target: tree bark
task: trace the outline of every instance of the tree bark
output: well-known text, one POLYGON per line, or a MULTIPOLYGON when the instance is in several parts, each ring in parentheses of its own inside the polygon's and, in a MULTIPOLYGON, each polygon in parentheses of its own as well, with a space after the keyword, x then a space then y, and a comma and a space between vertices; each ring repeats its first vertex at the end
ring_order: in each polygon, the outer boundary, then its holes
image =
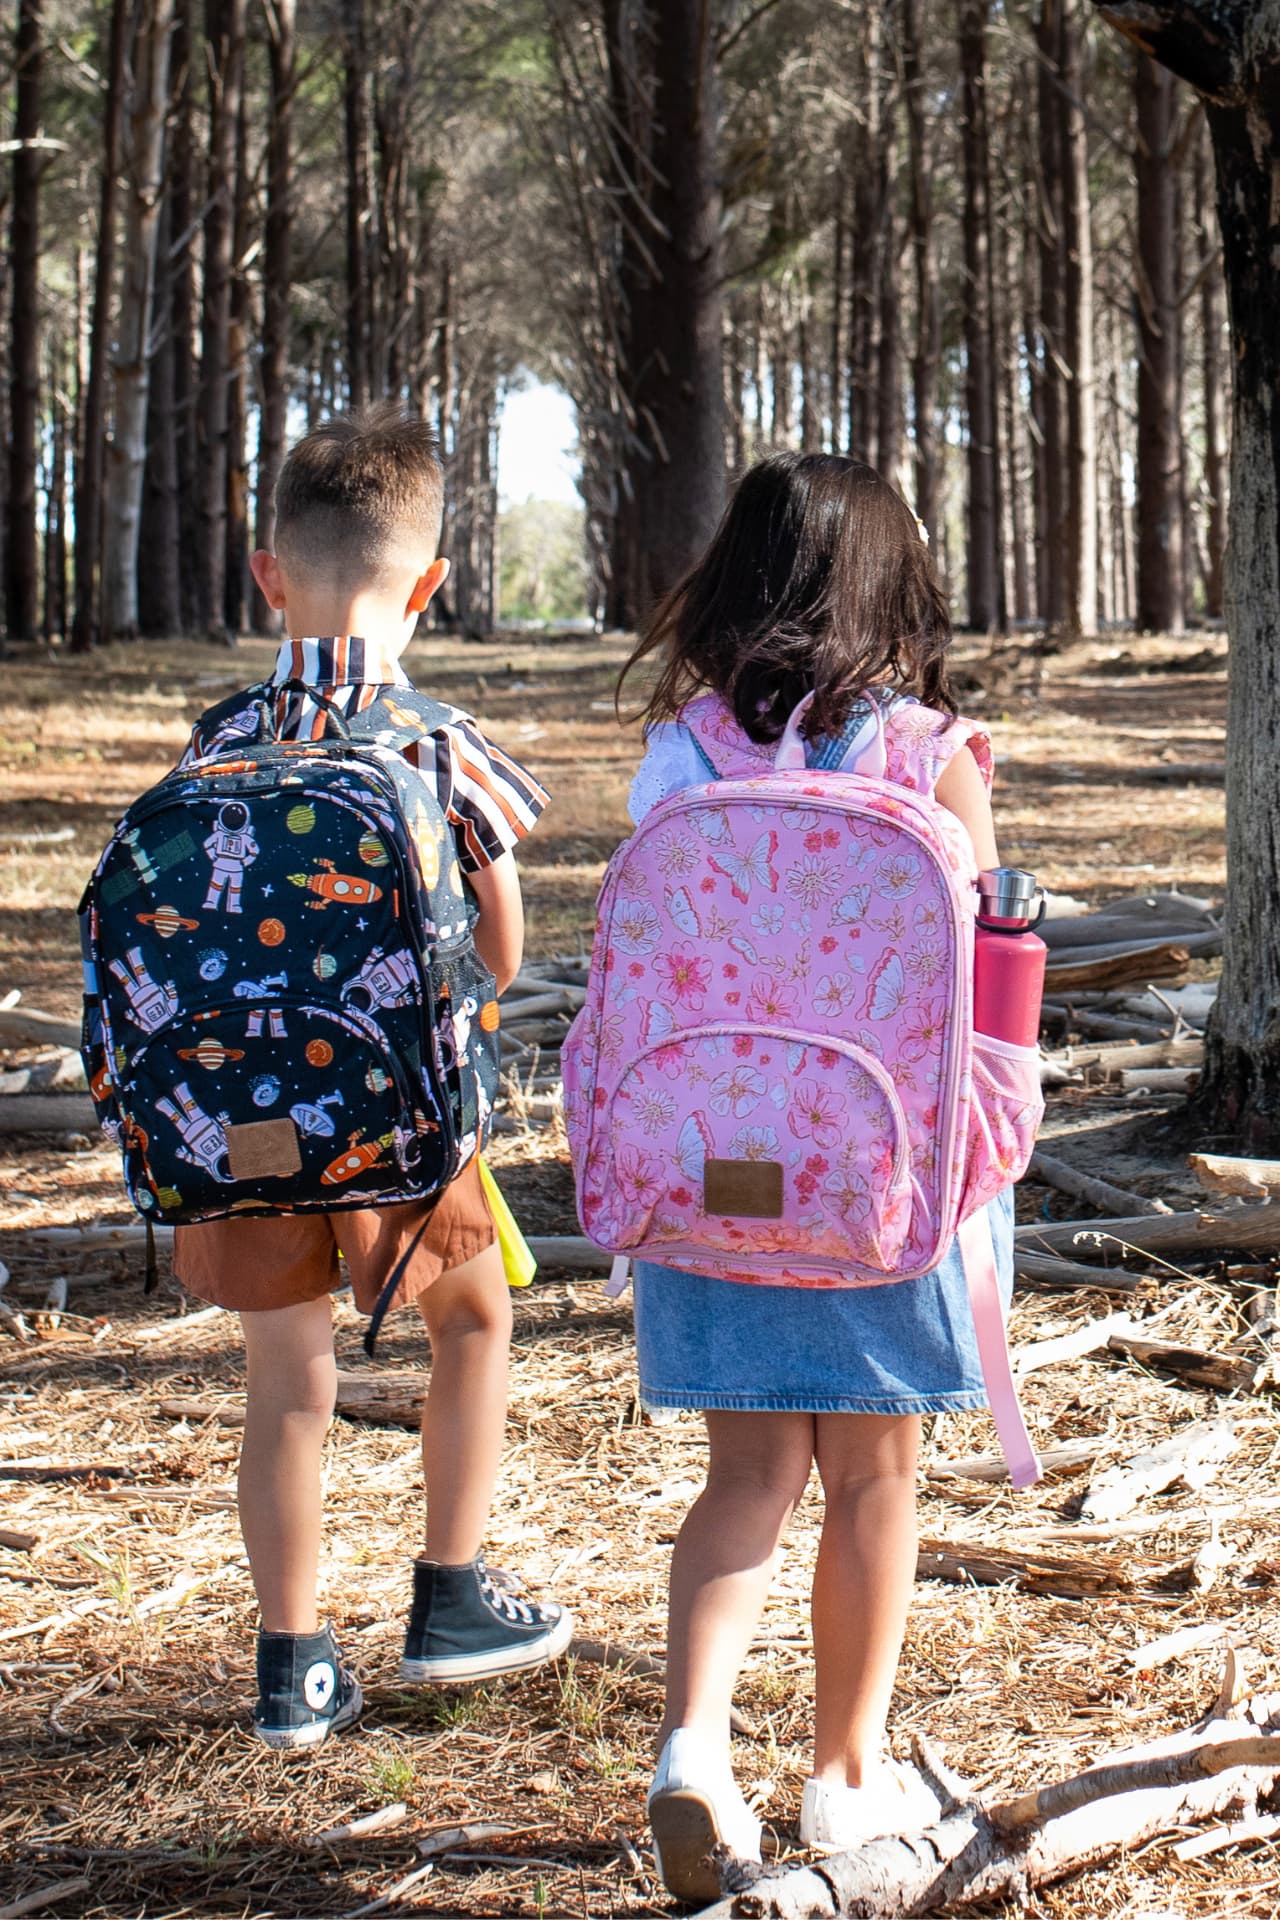
POLYGON ((721 232, 721 201, 718 174, 719 92, 715 55, 718 0, 658 0, 652 11, 652 120, 648 200, 654 223, 647 237, 652 267, 635 273, 638 312, 632 310, 625 384, 638 442, 630 470, 634 509, 630 617, 639 620, 700 555, 720 517, 725 495, 721 232))
POLYGON ((44 596, 42 631, 46 639, 66 636, 68 625, 67 535, 68 407, 62 384, 64 346, 56 336, 49 349, 47 373, 50 417, 50 454, 47 496, 44 565, 44 596))
POLYGON ((115 349, 113 431, 106 452, 106 505, 104 563, 104 630, 107 637, 135 638, 139 632, 138 553, 145 463, 150 360, 149 347, 163 178, 170 44, 173 22, 173 0, 144 0, 134 36, 133 84, 126 163, 127 191, 120 300, 115 349))
POLYGON ((1212 208, 1212 152, 1206 123, 1202 122, 1194 152, 1194 188, 1196 223, 1201 255, 1201 364, 1204 411, 1205 576, 1206 617, 1215 621, 1223 614, 1223 566, 1226 543, 1227 503, 1227 470, 1225 416, 1225 388, 1222 345, 1225 322, 1219 241, 1212 208))
POLYGON ((1040 617, 1051 630, 1061 627, 1065 617, 1068 496, 1066 465, 1067 407, 1064 373, 1063 248, 1064 208, 1061 74, 1061 0, 1042 0, 1037 30, 1038 64, 1037 90, 1038 118, 1039 216, 1037 230, 1039 261, 1039 340, 1036 371, 1038 425, 1040 430, 1037 495, 1037 574, 1040 617))
POLYGON ((1233 364, 1231 487, 1225 597, 1231 646, 1226 790, 1228 883, 1224 908, 1224 974, 1206 1037, 1205 1065, 1192 1113, 1206 1132, 1228 1137, 1258 1156, 1274 1154, 1280 1143, 1280 947, 1273 937, 1275 900, 1280 893, 1280 758, 1274 748, 1280 725, 1274 666, 1280 647, 1280 347, 1280 205, 1274 185, 1280 154, 1280 0, 1182 0, 1182 4, 1107 5, 1103 15, 1204 95, 1215 158, 1233 364))
POLYGON ((177 485, 177 513, 182 555, 191 559, 178 569, 181 594, 181 631, 195 631, 200 623, 201 589, 195 559, 199 551, 199 384, 195 345, 197 323, 195 266, 192 243, 200 222, 194 118, 193 70, 198 61, 198 38, 192 29, 196 0, 176 0, 172 64, 178 79, 172 122, 167 203, 171 219, 171 249, 173 384, 172 439, 177 485))
POLYGON ((1178 294, 1175 245, 1176 187, 1172 154, 1176 116, 1176 84, 1173 74, 1141 54, 1136 65, 1137 146, 1136 159, 1138 256, 1137 313, 1138 352, 1137 541, 1137 626, 1145 632, 1183 632, 1183 563, 1180 489, 1181 435, 1177 407, 1178 294))
MULTIPOLYGON (((261 367, 261 403, 258 447, 255 539, 257 547, 273 551, 275 535, 275 491, 284 457, 290 345, 290 260, 292 229, 292 114, 294 83, 296 0, 266 0, 270 81, 270 117, 267 148, 267 194, 263 263, 263 317, 261 367)), ((255 583, 252 590, 252 627, 260 634, 280 633, 283 616, 269 607, 255 583)))
POLYGON ((922 69, 921 0, 902 0, 901 41, 910 174, 910 231, 915 293, 914 338, 911 359, 912 415, 915 452, 915 509, 932 543, 936 539, 938 507, 937 385, 941 348, 941 310, 934 258, 930 127, 926 109, 927 92, 922 69))
POLYGON ((204 221, 204 272, 197 437, 199 458, 198 532, 198 581, 201 629, 211 637, 229 642, 225 618, 227 567, 227 494, 229 469, 231 282, 234 252, 236 144, 243 76, 246 0, 205 0, 209 83, 207 200, 204 221))
POLYGON ((990 166, 986 95, 986 35, 990 0, 960 0, 960 43, 964 193, 964 330, 966 357, 965 402, 967 421, 968 520, 967 561, 969 626, 978 632, 1002 629, 1005 624, 999 553, 1000 505, 995 357, 993 336, 990 231, 990 166))
POLYGON ((161 198, 151 325, 155 348, 148 381, 145 462, 139 514, 139 551, 146 554, 146 564, 136 569, 138 632, 147 637, 171 637, 182 633, 186 624, 183 604, 181 560, 184 552, 179 491, 175 373, 177 354, 172 323, 174 304, 172 245, 174 196, 171 192, 161 198))
POLYGON ((1067 539, 1064 611, 1067 629, 1074 634, 1094 633, 1098 622, 1097 499, 1097 426, 1094 338, 1093 260, 1083 53, 1087 18, 1080 0, 1061 0, 1060 39, 1062 178, 1064 346, 1068 369, 1066 396, 1067 458, 1067 539))
POLYGON ((228 321, 227 487, 226 500, 226 572, 223 617, 231 643, 246 626, 249 585, 249 488, 247 435, 250 335, 252 316, 251 294, 246 262, 251 243, 252 187, 248 163, 247 96, 242 82, 237 105, 235 149, 234 210, 228 321))
POLYGON ((99 638, 99 564, 101 550, 109 328, 116 246, 116 199, 124 75, 131 9, 126 0, 113 0, 109 28, 106 93, 103 105, 105 125, 89 347, 89 367, 75 489, 75 591, 71 652, 87 653, 99 638))
POLYGON ((43 157, 32 144, 40 134, 43 49, 43 0, 20 0, 14 49, 16 90, 10 231, 11 330, 10 336, 9 445, 5 518, 5 620, 10 637, 33 640, 37 631, 38 593, 36 470, 40 338, 39 289, 40 230, 39 199, 43 157))
POLYGON ((363 0, 343 0, 342 19, 344 127, 347 177, 346 188, 346 341, 348 402, 353 408, 366 404, 372 393, 372 371, 370 361, 370 292, 368 234, 370 214, 370 175, 368 105, 368 61, 363 0))

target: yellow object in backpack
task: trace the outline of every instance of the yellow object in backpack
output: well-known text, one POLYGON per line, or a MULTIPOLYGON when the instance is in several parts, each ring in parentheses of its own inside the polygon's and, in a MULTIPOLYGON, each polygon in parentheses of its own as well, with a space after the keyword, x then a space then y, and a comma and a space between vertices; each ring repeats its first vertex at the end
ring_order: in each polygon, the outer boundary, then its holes
POLYGON ((537 1268, 537 1263, 483 1156, 478 1156, 478 1169, 481 1186, 491 1210, 508 1286, 522 1289, 531 1283, 537 1268))

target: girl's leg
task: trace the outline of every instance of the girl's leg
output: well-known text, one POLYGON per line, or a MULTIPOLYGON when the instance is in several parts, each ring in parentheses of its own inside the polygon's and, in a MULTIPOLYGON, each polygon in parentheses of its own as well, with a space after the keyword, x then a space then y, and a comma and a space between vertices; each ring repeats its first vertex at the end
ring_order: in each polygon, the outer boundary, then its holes
POLYGON ((727 1748, 733 1688, 756 1627, 775 1568, 781 1536, 805 1488, 814 1450, 814 1416, 810 1413, 709 1411, 705 1416, 711 1453, 706 1485, 683 1523, 673 1554, 670 1587, 665 1715, 658 1743, 677 1727, 690 1728, 727 1748))
POLYGON ((336 1378, 329 1296, 284 1308, 241 1313, 247 1372, 247 1405, 238 1481, 239 1518, 266 1632, 310 1634, 317 1630, 316 1591, 321 1533, 321 1460, 324 1440, 334 1409, 336 1378))
POLYGON ((825 1496, 825 1513, 813 1590, 812 1611, 816 1671, 815 1776, 837 1785, 859 1786, 874 1772, 880 1753, 915 1576, 917 1543, 915 1474, 921 1427, 919 1416, 815 1415, 817 1461, 825 1496))
POLYGON ((432 1346, 431 1380, 422 1418, 422 1450, 427 1499, 425 1557, 446 1566, 462 1566, 478 1555, 488 1521, 505 1438, 512 1309, 500 1251, 496 1242, 473 1259, 442 1274, 418 1299, 432 1346))

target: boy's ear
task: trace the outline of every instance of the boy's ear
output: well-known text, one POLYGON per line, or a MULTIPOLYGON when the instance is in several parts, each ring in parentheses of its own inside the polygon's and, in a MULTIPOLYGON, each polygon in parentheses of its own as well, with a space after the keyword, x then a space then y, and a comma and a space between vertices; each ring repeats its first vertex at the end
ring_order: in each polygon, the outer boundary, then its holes
POLYGON ((406 614, 419 614, 424 611, 431 599, 444 583, 450 571, 450 561, 445 557, 441 556, 434 560, 416 582, 406 605, 406 614))
POLYGON ((278 561, 275 555, 266 549, 254 551, 249 560, 250 570, 269 607, 277 611, 283 610, 286 603, 286 593, 278 561))

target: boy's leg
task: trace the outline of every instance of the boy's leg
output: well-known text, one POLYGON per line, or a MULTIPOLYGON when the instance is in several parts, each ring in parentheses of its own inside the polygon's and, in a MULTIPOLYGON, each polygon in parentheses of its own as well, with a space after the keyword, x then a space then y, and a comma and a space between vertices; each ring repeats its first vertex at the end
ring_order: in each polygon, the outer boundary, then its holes
POLYGON ((512 1309, 500 1251, 496 1242, 463 1265, 441 1274, 417 1299, 433 1348, 431 1381, 422 1419, 422 1454, 427 1497, 425 1557, 454 1567, 473 1560, 480 1550, 488 1520, 505 1437, 512 1309))
POLYGON ((816 1672, 815 1777, 840 1786, 860 1786, 877 1768, 915 1576, 916 1562, 916 1462, 922 1425, 918 1416, 816 1414, 816 1459, 825 1494, 825 1514, 813 1590, 812 1613, 816 1672))
POLYGON ((247 1405, 238 1484, 240 1522, 266 1633, 310 1634, 317 1630, 316 1590, 321 1533, 321 1463, 324 1440, 334 1409, 336 1378, 329 1296, 297 1305, 240 1314, 246 1351, 247 1405))
POLYGON ((719 1745, 727 1748, 732 1691, 759 1619, 776 1565, 782 1534, 805 1488, 814 1454, 814 1416, 807 1412, 706 1412, 710 1454, 707 1484, 685 1519, 674 1549, 670 1579, 666 1706, 660 1739, 682 1726, 719 1745))

